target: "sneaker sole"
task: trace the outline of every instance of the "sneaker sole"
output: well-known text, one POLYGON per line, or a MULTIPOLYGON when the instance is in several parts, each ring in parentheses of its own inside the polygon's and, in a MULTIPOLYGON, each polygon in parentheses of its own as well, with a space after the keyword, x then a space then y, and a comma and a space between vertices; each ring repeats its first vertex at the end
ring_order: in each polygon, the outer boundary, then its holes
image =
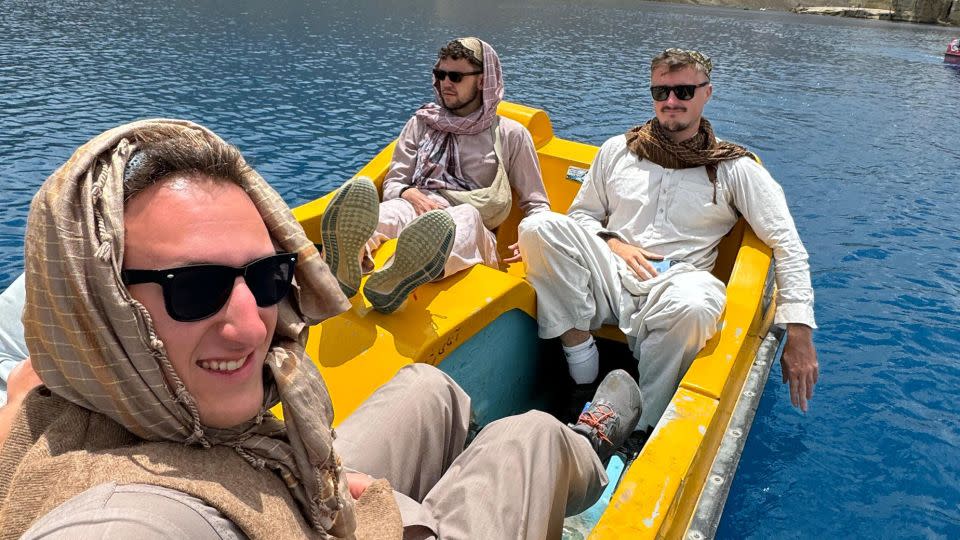
POLYGON ((368 178, 362 177, 347 182, 338 191, 326 209, 321 220, 321 238, 325 262, 337 280, 344 294, 349 298, 354 296, 359 290, 362 274, 359 258, 360 251, 375 231, 379 220, 379 197, 376 186, 368 178))
POLYGON ((455 224, 450 215, 441 210, 434 210, 421 215, 409 224, 399 235, 397 247, 391 266, 375 273, 369 277, 364 287, 364 294, 376 310, 383 313, 390 313, 396 310, 416 287, 440 277, 453 246, 455 234, 455 224))

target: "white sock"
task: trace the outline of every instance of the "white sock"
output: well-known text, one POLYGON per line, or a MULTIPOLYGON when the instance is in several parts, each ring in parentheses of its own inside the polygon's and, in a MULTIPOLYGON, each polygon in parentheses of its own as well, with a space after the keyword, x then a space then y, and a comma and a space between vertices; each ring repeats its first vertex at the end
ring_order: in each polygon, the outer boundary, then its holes
POLYGON ((569 372, 574 381, 578 384, 588 384, 594 382, 597 377, 599 369, 599 354, 593 337, 591 335, 585 342, 571 347, 563 346, 563 351, 567 360, 569 372))

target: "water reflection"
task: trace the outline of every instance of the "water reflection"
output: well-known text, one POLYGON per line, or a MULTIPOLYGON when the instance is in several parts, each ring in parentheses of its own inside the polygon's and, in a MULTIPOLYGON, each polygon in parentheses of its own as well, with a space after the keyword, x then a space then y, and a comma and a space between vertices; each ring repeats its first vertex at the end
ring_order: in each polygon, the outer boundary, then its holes
POLYGON ((650 117, 647 62, 666 45, 704 49, 716 59, 714 98, 707 111, 720 135, 755 148, 786 191, 814 267, 823 380, 808 416, 794 414, 774 369, 727 505, 722 537, 847 536, 890 530, 905 536, 960 535, 959 405, 951 397, 960 384, 955 327, 960 327, 960 186, 958 182, 960 103, 955 97, 960 69, 943 64, 943 49, 956 30, 936 27, 614 0, 467 3, 447 1, 268 2, 260 0, 131 4, 117 0, 50 2, 6 0, 0 22, 0 171, 5 196, 0 203, 0 279, 5 285, 21 267, 23 230, 28 202, 42 181, 76 146, 103 130, 131 119, 152 116, 185 117, 207 125, 237 145, 292 204, 302 203, 340 183, 394 136, 415 108, 431 98, 429 72, 437 46, 457 35, 477 35, 495 44, 503 60, 507 97, 548 110, 558 134, 596 144, 650 117))

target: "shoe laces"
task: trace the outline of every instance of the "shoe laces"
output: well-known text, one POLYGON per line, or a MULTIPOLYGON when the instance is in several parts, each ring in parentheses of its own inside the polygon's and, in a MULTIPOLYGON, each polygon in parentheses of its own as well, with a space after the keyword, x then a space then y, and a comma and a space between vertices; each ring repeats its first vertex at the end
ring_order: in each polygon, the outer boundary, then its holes
POLYGON ((612 408, 604 403, 599 403, 580 414, 577 424, 582 424, 594 429, 599 439, 609 444, 612 444, 606 433, 608 421, 613 418, 616 414, 612 408))

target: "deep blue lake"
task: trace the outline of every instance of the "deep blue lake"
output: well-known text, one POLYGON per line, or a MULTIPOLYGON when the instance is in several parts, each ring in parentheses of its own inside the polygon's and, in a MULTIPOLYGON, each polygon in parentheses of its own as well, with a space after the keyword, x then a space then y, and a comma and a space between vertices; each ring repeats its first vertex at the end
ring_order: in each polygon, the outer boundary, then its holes
POLYGON ((0 14, 0 286, 6 286, 21 270, 23 233, 29 200, 45 177, 91 136, 120 123, 151 116, 180 117, 203 123, 235 144, 292 205, 305 203, 348 177, 396 135, 413 110, 432 97, 429 72, 437 48, 453 37, 475 34, 493 44, 502 57, 508 99, 548 110, 559 136, 596 144, 651 117, 648 59, 668 45, 700 49, 714 57, 714 96, 706 111, 719 135, 754 148, 783 187, 810 255, 816 293, 821 380, 808 414, 793 411, 777 365, 773 368, 728 501, 718 536, 728 538, 960 537, 960 98, 960 70, 941 63, 946 44, 960 29, 786 14, 609 0, 460 3, 444 0, 391 3, 356 0, 348 3, 252 1, 154 2, 144 6, 113 0, 57 2, 2 0, 0 14))

